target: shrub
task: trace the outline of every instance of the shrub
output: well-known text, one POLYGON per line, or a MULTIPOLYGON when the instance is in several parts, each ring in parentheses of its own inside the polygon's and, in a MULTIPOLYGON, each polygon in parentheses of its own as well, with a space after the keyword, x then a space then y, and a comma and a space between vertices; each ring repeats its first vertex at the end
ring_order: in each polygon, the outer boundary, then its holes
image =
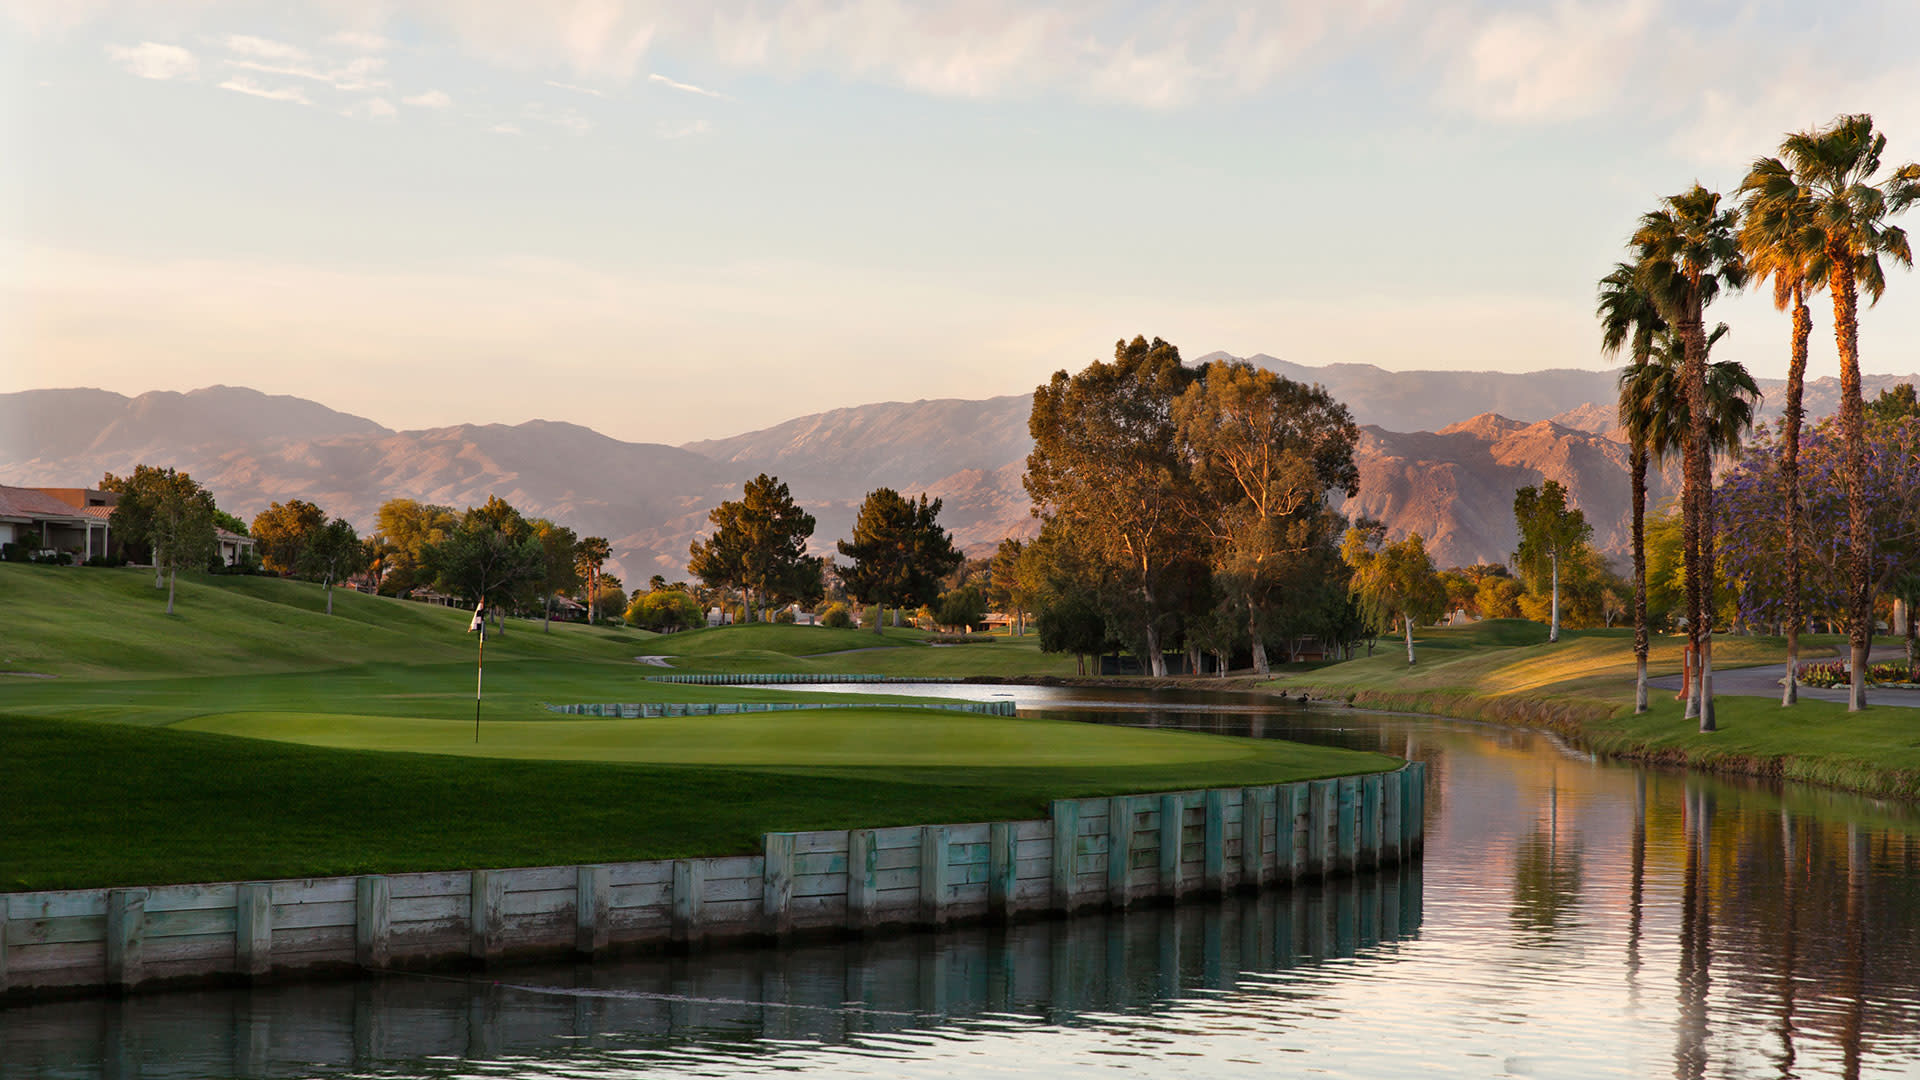
POLYGON ((851 628, 853 621, 848 604, 836 602, 825 609, 821 616, 820 621, 822 625, 833 628, 851 628))
POLYGON ((774 622, 777 624, 793 624, 796 619, 794 611, 789 607, 780 609, 775 613, 774 622))

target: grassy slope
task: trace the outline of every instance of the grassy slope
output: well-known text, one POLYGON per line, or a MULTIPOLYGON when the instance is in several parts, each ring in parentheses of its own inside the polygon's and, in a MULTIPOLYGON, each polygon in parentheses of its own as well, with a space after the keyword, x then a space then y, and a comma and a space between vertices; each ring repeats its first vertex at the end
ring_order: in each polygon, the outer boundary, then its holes
MULTIPOLYGON (((1920 711, 1883 707, 1850 717, 1840 704, 1806 699, 1791 711, 1766 698, 1717 696, 1717 733, 1701 735, 1671 691, 1653 693, 1649 714, 1632 715, 1633 656, 1631 631, 1567 631, 1559 644, 1547 645, 1544 626, 1502 619, 1462 629, 1426 631, 1416 642, 1417 665, 1409 670, 1399 649, 1382 649, 1376 655, 1281 678, 1273 685, 1351 700, 1369 707, 1426 712, 1553 728, 1605 753, 1732 772, 1777 776, 1908 798, 1920 798, 1920 711)), ((1716 666, 1780 662, 1786 653, 1779 640, 1719 637, 1714 644, 1716 666)), ((1657 639, 1649 664, 1655 676, 1679 671, 1680 641, 1657 639)), ((1810 653, 1832 641, 1817 637, 1804 646, 1810 653)))
POLYGON ((32 830, 0 829, 0 890, 666 857, 751 850, 763 830, 1043 816, 1047 798, 1281 781, 1393 767, 1391 759, 1295 744, 1003 718, 881 710, 620 721, 554 718, 543 701, 780 700, 779 690, 647 683, 633 656, 678 651, 688 668, 770 656, 803 670, 916 672, 972 675, 983 665, 1055 662, 1020 642, 935 649, 889 631, 886 649, 820 657, 818 645, 865 648, 874 635, 790 627, 747 627, 660 637, 576 626, 521 624, 488 642, 484 742, 472 745, 474 641, 462 612, 337 591, 332 619, 316 586, 264 579, 183 579, 173 618, 143 572, 0 566, 0 671, 48 673, 51 679, 0 676, 0 821, 33 821, 32 830))

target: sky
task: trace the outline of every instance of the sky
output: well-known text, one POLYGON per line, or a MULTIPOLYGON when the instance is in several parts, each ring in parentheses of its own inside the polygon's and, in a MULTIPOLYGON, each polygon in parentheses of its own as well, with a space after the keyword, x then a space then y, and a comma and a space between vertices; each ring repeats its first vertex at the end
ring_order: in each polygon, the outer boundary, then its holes
MULTIPOLYGON (((760 428, 797 415, 863 402, 1026 393, 1057 369, 1077 370, 1135 333, 1167 338, 1188 354, 1262 352, 1298 363, 1511 371, 1604 366, 1592 313, 1594 282, 1622 257, 1636 217, 1696 181, 1725 192, 1786 133, 1869 111, 1889 137, 1889 165, 1920 157, 1920 7, 1909 3, 1400 0, 1261 4, 838 0, 548 0, 311 0, 302 4, 180 0, 0 0, 0 391, 90 385, 129 394, 225 383, 302 396, 399 428, 541 419, 576 421, 623 439, 675 443, 760 428)), ((1862 319, 1862 365, 1867 372, 1920 372, 1920 276, 1895 271, 1885 299, 1862 319)), ((1762 295, 1745 295, 1711 309, 1733 329, 1718 351, 1771 378, 1785 374, 1787 323, 1762 295)), ((1812 377, 1835 372, 1829 306, 1816 302, 1812 377)))

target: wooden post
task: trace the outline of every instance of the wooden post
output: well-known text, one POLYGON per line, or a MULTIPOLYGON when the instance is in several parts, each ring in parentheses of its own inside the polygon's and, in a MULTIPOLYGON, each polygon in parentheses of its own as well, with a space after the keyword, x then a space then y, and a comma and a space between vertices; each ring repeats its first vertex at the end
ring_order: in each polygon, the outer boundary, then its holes
POLYGON ((1381 774, 1370 774, 1361 778, 1360 785, 1359 861, 1362 868, 1370 869, 1378 866, 1380 861, 1382 820, 1381 815, 1383 780, 1381 774))
POLYGON ((1322 878, 1330 874, 1335 863, 1337 816, 1337 780, 1321 780, 1309 783, 1309 819, 1306 872, 1313 878, 1322 878))
POLYGON ((921 923, 936 927, 945 921, 947 908, 946 901, 947 871, 950 854, 950 832, 946 825, 922 826, 919 875, 919 910, 921 923))
POLYGON ((791 928, 790 906, 793 887, 793 871, 794 835, 790 833, 766 833, 763 838, 763 914, 766 933, 776 937, 786 934, 791 928))
POLYGON ((271 896, 272 886, 266 882, 240 883, 236 888, 236 972, 244 976, 256 977, 266 974, 271 969, 271 896))
POLYGON ((861 930, 871 923, 877 896, 876 875, 877 848, 875 831, 871 829, 849 829, 847 916, 849 929, 861 930))
POLYGON ((356 881, 355 962, 361 968, 379 970, 388 966, 390 955, 390 881, 383 875, 362 875, 356 881))
POLYGON ((576 868, 576 928, 575 951, 581 955, 593 956, 608 946, 610 932, 611 876, 608 867, 597 865, 584 865, 576 868))
POLYGON ((125 990, 137 984, 143 977, 143 947, 145 916, 144 906, 148 896, 146 888, 109 889, 107 896, 106 925, 106 970, 108 986, 117 990, 125 990))
POLYGON ((1079 818, 1077 801, 1061 799, 1051 802, 1051 815, 1052 830, 1051 855, 1052 905, 1054 910, 1066 912, 1073 910, 1077 871, 1076 860, 1079 818))
POLYGON ((1273 792, 1273 787, 1249 787, 1242 790, 1240 827, 1241 855, 1239 869, 1239 886, 1243 889, 1263 889, 1270 880, 1268 863, 1265 854, 1265 831, 1273 816, 1270 809, 1273 792))
POLYGON ((1401 861, 1403 844, 1403 823, 1402 812, 1404 788, 1403 768, 1385 776, 1382 789, 1380 861, 1397 865, 1401 861))
POLYGON ((1014 823, 1002 821, 991 823, 989 831, 989 916, 1003 922, 1010 918, 1013 910, 1013 899, 1017 884, 1017 841, 1014 823))
POLYGON ((675 860, 673 866, 672 907, 672 940, 678 944, 685 945, 696 941, 701 935, 705 882, 705 860, 675 860))
POLYGON ((1176 793, 1161 796, 1160 811, 1159 887, 1161 895, 1178 900, 1181 890, 1180 880, 1184 816, 1184 798, 1176 793))
POLYGON ((7 938, 9 915, 9 903, 4 894, 0 894, 0 994, 4 994, 9 988, 7 945, 7 938))
POLYGON ((1225 789, 1210 789, 1205 792, 1204 808, 1203 855, 1203 892, 1210 896, 1219 896, 1224 890, 1225 850, 1226 832, 1225 815, 1227 799, 1225 789))
POLYGON ((1341 777, 1337 782, 1337 828, 1336 832, 1337 852, 1335 869, 1340 875, 1351 876, 1356 872, 1358 856, 1358 838, 1357 817, 1359 809, 1358 784, 1356 777, 1341 777))
POLYGON ((504 913, 505 878, 502 873, 490 870, 473 870, 470 875, 470 957, 485 964, 497 960, 502 952, 501 925, 504 913))
POLYGON ((1134 820, 1131 798, 1124 796, 1109 798, 1108 809, 1107 903, 1110 907, 1124 909, 1130 902, 1128 883, 1134 820))
POLYGON ((1403 802, 1405 848, 1410 853, 1417 853, 1423 849, 1423 841, 1426 767, 1424 762, 1409 762, 1405 772, 1406 793, 1403 802))
POLYGON ((1306 859, 1305 842, 1307 833, 1304 819, 1308 809, 1307 788, 1303 782, 1277 786, 1276 793, 1276 876, 1280 883, 1291 885, 1302 877, 1306 859))

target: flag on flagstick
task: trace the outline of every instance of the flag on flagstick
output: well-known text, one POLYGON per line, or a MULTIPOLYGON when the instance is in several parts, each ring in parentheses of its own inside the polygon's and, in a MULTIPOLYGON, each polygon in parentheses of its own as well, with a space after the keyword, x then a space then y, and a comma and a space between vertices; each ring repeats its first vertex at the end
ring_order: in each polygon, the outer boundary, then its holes
POLYGON ((486 630, 484 603, 484 596, 476 606, 467 632, 479 634, 479 644, 476 665, 475 743, 479 743, 484 649, 486 630))

